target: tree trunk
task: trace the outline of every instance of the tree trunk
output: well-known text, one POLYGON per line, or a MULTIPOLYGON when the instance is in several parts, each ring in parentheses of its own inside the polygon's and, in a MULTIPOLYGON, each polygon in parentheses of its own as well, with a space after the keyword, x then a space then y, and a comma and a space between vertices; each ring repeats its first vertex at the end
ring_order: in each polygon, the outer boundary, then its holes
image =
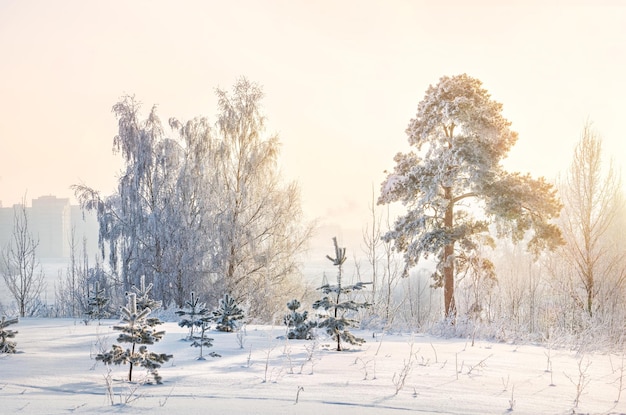
MULTIPOLYGON (((454 297, 454 243, 453 241, 444 246, 443 263, 444 291, 444 297, 445 317, 454 320, 456 316, 456 307, 454 297)), ((445 193, 445 198, 449 201, 444 218, 444 225, 446 230, 449 231, 453 228, 453 213, 452 193, 450 187, 444 187, 445 193)))
MULTIPOLYGON (((335 330, 337 338, 337 351, 342 351, 341 346, 341 339, 339 330, 335 330)), ((337 306, 339 303, 341 288, 341 284, 339 283, 338 286, 338 290, 336 300, 336 304, 337 306)), ((335 321, 337 320, 338 316, 338 309, 335 305, 334 309, 334 313, 335 321)), ((339 267, 339 275, 341 275, 341 264, 339 267)), ((339 278, 339 282, 342 281, 339 278)))
MULTIPOLYGON (((130 363, 129 372, 129 382, 132 382, 132 376, 133 368, 134 364, 133 364, 132 360, 128 363, 130 363)), ((134 355, 135 351, 135 343, 132 344, 131 357, 135 356, 134 355)))
POLYGON ((594 283, 593 272, 589 270, 587 285, 587 311, 590 317, 594 316, 593 315, 593 307, 594 287, 594 283))

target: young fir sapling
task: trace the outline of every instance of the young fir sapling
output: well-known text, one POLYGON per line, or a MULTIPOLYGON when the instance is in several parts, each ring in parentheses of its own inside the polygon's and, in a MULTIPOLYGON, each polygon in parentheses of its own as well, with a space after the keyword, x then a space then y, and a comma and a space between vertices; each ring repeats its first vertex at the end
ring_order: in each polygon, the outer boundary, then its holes
POLYGON ((238 321, 244 318, 243 310, 239 307, 234 299, 227 294, 225 294, 223 298, 219 302, 219 307, 213 311, 213 316, 217 325, 216 327, 217 331, 230 332, 236 331, 238 327, 238 321))
MULTIPOLYGON (((176 314, 182 317, 178 324, 181 327, 188 327, 190 330, 187 340, 192 341, 191 347, 200 347, 200 355, 197 360, 205 360, 203 356, 203 348, 213 346, 212 341, 215 339, 211 338, 205 337, 205 333, 209 329, 209 325, 213 318, 209 310, 206 308, 204 303, 200 303, 194 292, 191 292, 191 299, 186 302, 187 308, 182 310, 176 311, 176 314), (199 328, 200 332, 199 336, 194 334, 194 328, 199 328)), ((219 357, 221 356, 213 351, 210 356, 215 357, 219 357)))
MULTIPOLYGON (((197 360, 205 360, 203 353, 203 349, 206 348, 212 347, 213 338, 209 338, 205 336, 206 331, 210 328, 209 324, 210 318, 207 318, 200 327, 200 336, 194 336, 191 346, 200 348, 200 354, 197 360)), ((221 357, 221 355, 215 352, 211 352, 208 354, 212 357, 221 357)))
POLYGON ((129 364, 129 371, 128 380, 132 381, 133 366, 142 366, 148 370, 157 384, 161 383, 162 377, 157 373, 162 364, 174 356, 169 354, 149 352, 146 345, 151 345, 161 340, 166 332, 154 330, 154 326, 162 323, 157 319, 148 317, 151 311, 149 307, 138 311, 136 293, 128 293, 128 306, 121 308, 122 325, 114 326, 113 329, 122 332, 118 337, 117 341, 121 343, 131 343, 131 348, 124 350, 121 345, 113 344, 111 351, 97 355, 95 359, 107 364, 129 364))
POLYGON ((93 292, 89 294, 88 301, 88 309, 86 313, 87 318, 85 321, 85 325, 91 320, 96 319, 100 324, 100 320, 111 316, 109 311, 108 304, 110 300, 106 295, 106 291, 104 288, 100 288, 100 284, 97 280, 94 284, 94 288, 93 292))
POLYGON ((18 332, 13 330, 5 329, 10 325, 18 323, 18 318, 8 319, 8 320, 3 316, 0 322, 0 353, 16 353, 16 343, 8 339, 13 339, 18 332))
POLYGON ((181 319, 178 324, 181 327, 187 327, 190 331, 187 340, 194 340, 194 329, 197 327, 201 327, 205 318, 212 318, 208 309, 206 308, 204 303, 200 303, 194 292, 191 292, 191 299, 186 302, 187 308, 176 311, 176 314, 181 317, 181 319))
POLYGON ((359 282, 352 285, 342 285, 342 267, 347 258, 345 253, 347 249, 338 247, 337 240, 334 236, 333 241, 335 249, 335 259, 327 255, 327 258, 333 262, 333 265, 338 267, 337 281, 336 285, 325 284, 319 288, 325 296, 313 304, 313 309, 322 309, 327 313, 319 316, 322 320, 318 323, 318 327, 322 328, 326 328, 327 333, 337 342, 337 351, 342 351, 341 340, 353 345, 361 345, 366 340, 354 336, 348 329, 350 327, 357 327, 359 322, 346 316, 350 312, 355 312, 360 309, 369 307, 372 305, 366 302, 359 303, 349 299, 344 300, 342 297, 354 291, 362 290, 368 283, 359 282))
POLYGON ((314 335, 312 331, 317 325, 315 321, 307 321, 308 317, 308 310, 301 313, 297 311, 301 304, 297 299, 294 299, 287 303, 287 308, 291 311, 287 314, 286 314, 283 320, 288 329, 287 338, 289 339, 310 340, 314 338, 314 335))

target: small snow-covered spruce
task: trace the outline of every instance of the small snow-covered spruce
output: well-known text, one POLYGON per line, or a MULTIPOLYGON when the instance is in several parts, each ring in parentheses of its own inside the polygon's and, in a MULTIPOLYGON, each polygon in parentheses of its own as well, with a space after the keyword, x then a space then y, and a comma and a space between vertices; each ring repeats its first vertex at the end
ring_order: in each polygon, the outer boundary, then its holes
POLYGON ((287 334, 288 339, 310 340, 314 338, 314 335, 312 331, 317 325, 315 321, 307 321, 308 317, 308 310, 301 313, 297 311, 301 304, 296 298, 287 303, 287 307, 290 311, 284 318, 284 323, 289 330, 287 334))
POLYGON ((108 308, 108 304, 110 299, 106 296, 106 291, 104 288, 100 288, 100 284, 96 281, 94 285, 94 289, 91 293, 88 298, 88 311, 85 313, 87 317, 85 324, 90 320, 96 319, 99 323, 101 319, 110 317, 110 313, 108 308))
MULTIPOLYGON (((210 324, 213 319, 213 317, 208 309, 206 308, 204 303, 200 303, 194 292, 191 292, 191 299, 186 302, 187 308, 182 310, 176 311, 176 314, 184 318, 178 323, 180 327, 188 327, 190 330, 187 340, 193 341, 191 346, 196 347, 200 347, 200 355, 197 360, 205 360, 203 356, 203 348, 213 346, 212 341, 215 339, 206 337, 205 336, 206 331, 210 328, 210 324), (194 328, 199 328, 200 332, 200 336, 194 335, 194 328)), ((219 357, 221 356, 213 351, 210 356, 215 357, 219 357)))
POLYGON ((223 298, 219 300, 219 307, 213 311, 213 316, 217 325, 216 327, 217 331, 230 332, 236 331, 238 327, 238 320, 242 320, 244 317, 243 310, 239 307, 234 299, 227 294, 225 294, 223 298))
POLYGON ((131 343, 131 348, 124 350, 120 345, 114 344, 109 352, 97 355, 95 359, 107 364, 129 364, 129 373, 128 380, 132 381, 133 366, 142 366, 148 370, 157 384, 161 383, 162 378, 158 373, 157 368, 174 356, 167 354, 150 352, 145 345, 151 345, 161 340, 165 333, 164 331, 155 331, 154 326, 162 323, 156 319, 147 318, 152 310, 148 308, 138 311, 135 293, 128 293, 128 307, 122 307, 120 311, 123 325, 114 326, 113 329, 122 332, 118 337, 117 341, 121 343, 131 343))
MULTIPOLYGON (((211 347, 214 345, 212 343, 214 339, 212 338, 205 337, 205 333, 210 327, 209 323, 213 318, 209 316, 207 316, 201 319, 202 323, 200 327, 200 336, 194 336, 191 346, 200 348, 200 354, 197 360, 205 360, 203 353, 203 349, 211 347)), ((208 354, 212 357, 220 357, 222 356, 215 352, 212 352, 208 354)))
POLYGON ((347 329, 350 327, 357 327, 359 322, 346 316, 350 312, 355 312, 360 309, 370 307, 371 304, 364 302, 360 303, 350 299, 343 300, 341 295, 345 296, 353 291, 358 291, 363 289, 368 283, 359 282, 352 285, 342 285, 342 265, 346 261, 345 248, 339 248, 336 237, 332 237, 335 249, 335 259, 327 255, 327 258, 332 261, 334 265, 338 267, 337 284, 335 285, 326 284, 319 288, 325 296, 313 304, 313 309, 322 309, 327 313, 319 316, 322 320, 318 323, 318 327, 322 328, 326 328, 327 333, 337 342, 337 351, 342 351, 341 341, 354 345, 360 345, 366 341, 355 336, 347 329))
POLYGON ((178 324, 181 327, 187 327, 190 331, 187 340, 194 340, 194 330, 196 327, 200 328, 203 324, 206 318, 212 319, 210 312, 206 307, 204 303, 200 303, 194 292, 191 292, 191 299, 186 302, 187 308, 176 311, 176 314, 181 317, 181 319, 178 324))
POLYGON ((3 316, 0 322, 0 353, 16 353, 16 343, 8 339, 13 339, 18 332, 13 330, 5 329, 10 325, 18 323, 18 318, 8 319, 8 320, 3 316))

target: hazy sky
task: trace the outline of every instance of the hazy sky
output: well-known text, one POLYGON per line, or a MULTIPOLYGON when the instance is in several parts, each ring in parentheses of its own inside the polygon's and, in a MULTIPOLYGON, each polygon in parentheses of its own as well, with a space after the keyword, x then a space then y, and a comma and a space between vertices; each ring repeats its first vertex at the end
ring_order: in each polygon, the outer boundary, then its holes
POLYGON ((135 94, 147 110, 156 103, 162 120, 206 115, 215 120, 215 87, 230 88, 241 75, 263 86, 270 132, 278 132, 282 142, 282 166, 286 179, 299 181, 306 215, 342 229, 359 228, 366 223, 373 185, 377 194, 386 169, 393 168, 393 154, 409 149, 404 131, 429 85, 437 83, 441 76, 466 73, 481 80, 494 99, 504 104, 504 113, 520 136, 506 164, 510 169, 553 178, 567 167, 585 121, 589 118, 603 138, 606 152, 622 165, 626 151, 624 126, 626 90, 626 7, 622 1, 519 1, 503 7, 504 1, 166 1, 59 1, 0 0, 0 199, 5 207, 19 201, 26 192, 28 200, 46 194, 71 197, 70 185, 82 182, 109 195, 114 188, 120 159, 111 152, 117 123, 110 109, 122 94, 135 94))

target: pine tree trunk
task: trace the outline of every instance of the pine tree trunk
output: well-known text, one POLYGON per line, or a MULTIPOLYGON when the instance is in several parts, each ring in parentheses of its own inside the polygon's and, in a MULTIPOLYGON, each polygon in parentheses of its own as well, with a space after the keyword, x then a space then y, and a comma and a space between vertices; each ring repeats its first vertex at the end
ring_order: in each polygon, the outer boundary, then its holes
MULTIPOLYGON (((342 351, 341 346, 340 339, 341 341, 340 333, 337 329, 336 331, 337 341, 337 351, 342 351)), ((339 288, 337 293, 336 302, 337 306, 339 303, 341 289, 341 285, 339 284, 338 286, 339 288)), ((335 321, 337 320, 338 314, 338 309, 335 305, 334 311, 335 321)), ((340 265, 340 271, 339 271, 341 274, 341 267, 340 265)))
MULTIPOLYGON (((443 263, 444 291, 444 297, 445 317, 454 320, 456 316, 456 307, 454 297, 454 242, 452 241, 444 247, 443 263)), ((444 225, 446 230, 449 231, 453 228, 453 213, 452 192, 450 187, 445 187, 445 198, 449 201, 444 218, 444 225)))
MULTIPOLYGON (((129 382, 133 381, 132 380, 133 365, 134 366, 131 359, 129 371, 129 382)), ((135 343, 133 343, 132 346, 131 353, 131 357, 134 356, 135 348, 135 343)))

